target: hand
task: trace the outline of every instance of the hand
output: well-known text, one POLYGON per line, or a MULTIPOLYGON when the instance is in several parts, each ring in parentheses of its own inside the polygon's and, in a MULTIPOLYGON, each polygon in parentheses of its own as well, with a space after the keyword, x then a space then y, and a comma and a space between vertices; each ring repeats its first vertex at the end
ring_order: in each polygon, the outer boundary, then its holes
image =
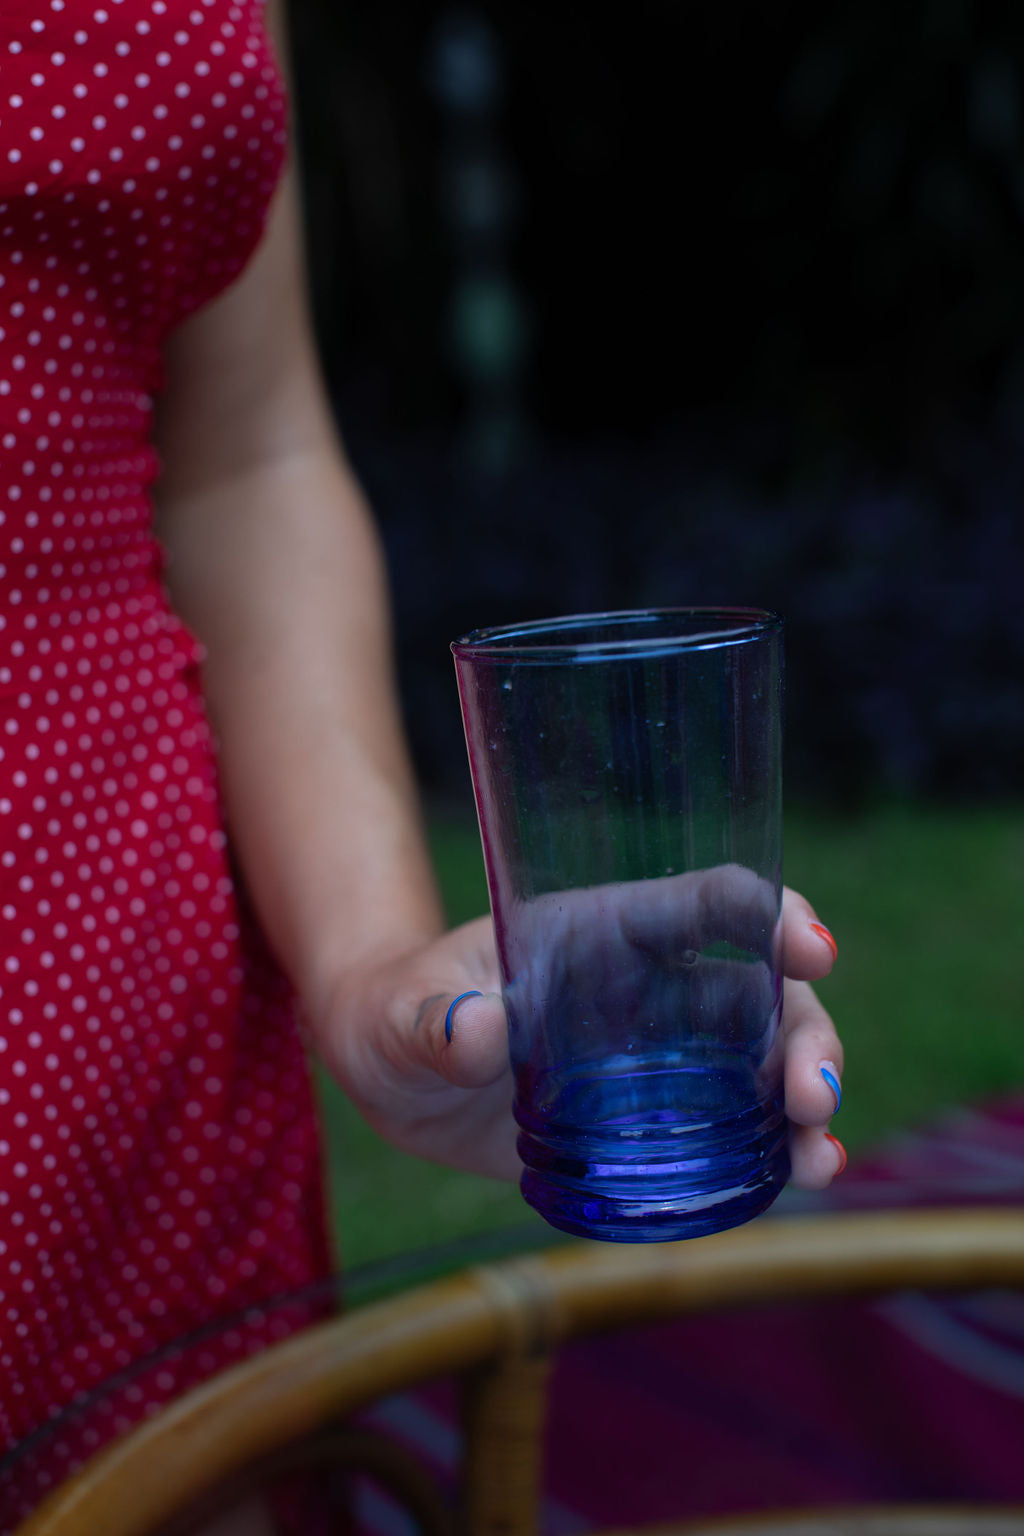
MULTIPOLYGON (((517 1178, 521 1167, 515 1148, 517 1130, 510 1112, 513 1089, 508 1059, 507 1026, 491 921, 482 917, 408 952, 366 962, 344 975, 315 1031, 326 1062, 365 1117, 390 1141, 410 1153, 491 1176, 517 1178), (458 1004, 451 1041, 446 1038, 445 1021, 454 998, 477 991, 458 1004)), ((672 892, 671 911, 699 924, 701 908, 719 906, 723 877, 745 893, 731 907, 742 914, 733 938, 760 953, 779 952, 786 983, 782 1026, 793 1182, 802 1188, 824 1188, 842 1167, 846 1156, 826 1132, 837 1101, 821 1069, 841 1079, 843 1052, 829 1017, 807 983, 830 973, 836 950, 804 898, 788 889, 784 894, 782 924, 776 933, 765 903, 763 883, 736 868, 619 888, 631 898, 617 903, 616 938, 648 954, 665 940, 666 891, 672 892)), ((593 892, 573 892, 568 904, 558 897, 542 898, 542 920, 554 923, 559 910, 578 920, 593 892)), ((561 949, 557 929, 552 928, 551 952, 561 949)))

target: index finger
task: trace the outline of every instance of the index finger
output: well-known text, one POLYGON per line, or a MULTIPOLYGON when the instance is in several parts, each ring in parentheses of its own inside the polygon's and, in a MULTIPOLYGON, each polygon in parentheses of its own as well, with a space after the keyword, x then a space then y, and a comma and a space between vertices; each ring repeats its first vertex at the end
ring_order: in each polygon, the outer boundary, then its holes
POLYGON ((838 946, 830 931, 820 920, 811 904, 799 893, 787 887, 783 893, 782 934, 782 971, 788 977, 795 980, 820 980, 830 973, 838 955, 838 946))

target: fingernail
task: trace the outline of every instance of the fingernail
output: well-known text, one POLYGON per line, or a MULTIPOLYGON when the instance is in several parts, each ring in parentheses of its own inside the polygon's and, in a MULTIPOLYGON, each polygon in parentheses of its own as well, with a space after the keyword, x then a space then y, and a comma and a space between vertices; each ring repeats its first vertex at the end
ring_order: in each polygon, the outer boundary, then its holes
POLYGON ((469 997, 482 996, 481 992, 477 990, 470 990, 456 997, 449 1006, 446 1015, 444 1029, 446 1041, 450 1043, 452 1039, 454 1015, 455 1010, 460 1003, 469 997))
POLYGON ((846 1151, 842 1143, 833 1135, 826 1133, 826 1140, 833 1144, 840 1159, 839 1165, 833 1177, 837 1177, 842 1174, 847 1165, 848 1159, 846 1151))
POLYGON ((836 941, 829 929, 819 922, 815 921, 809 924, 810 929, 829 946, 832 952, 833 962, 838 956, 838 946, 836 941))
POLYGON ((838 1113, 842 1103, 842 1095, 838 1072, 836 1064, 830 1061, 820 1064, 820 1074, 835 1096, 836 1102, 833 1114, 838 1113))

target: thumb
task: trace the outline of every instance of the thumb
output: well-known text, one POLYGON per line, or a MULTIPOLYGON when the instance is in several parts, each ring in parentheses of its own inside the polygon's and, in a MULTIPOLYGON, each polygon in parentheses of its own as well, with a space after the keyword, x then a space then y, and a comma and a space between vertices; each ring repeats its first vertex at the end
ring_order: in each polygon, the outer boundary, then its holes
POLYGON ((482 1088, 496 1081, 509 1069, 507 1016, 500 994, 470 991, 459 994, 440 994, 424 999, 417 1016, 415 1031, 417 1051, 424 1063, 453 1085, 468 1088, 482 1088))

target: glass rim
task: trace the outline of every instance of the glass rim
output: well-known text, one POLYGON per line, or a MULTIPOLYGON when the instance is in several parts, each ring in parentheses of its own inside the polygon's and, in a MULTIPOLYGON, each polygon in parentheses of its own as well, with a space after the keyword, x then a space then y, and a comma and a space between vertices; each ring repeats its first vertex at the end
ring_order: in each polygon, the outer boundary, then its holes
POLYGON ((688 606, 639 608, 582 613, 474 629, 450 644, 456 660, 526 660, 629 657, 654 650, 670 652, 711 649, 742 644, 782 632, 784 618, 772 610, 736 605, 688 606), (617 636, 606 631, 633 625, 651 625, 646 632, 617 636), (605 630, 603 637, 586 639, 586 632, 605 630), (686 622, 701 626, 688 633, 683 627, 686 622))

